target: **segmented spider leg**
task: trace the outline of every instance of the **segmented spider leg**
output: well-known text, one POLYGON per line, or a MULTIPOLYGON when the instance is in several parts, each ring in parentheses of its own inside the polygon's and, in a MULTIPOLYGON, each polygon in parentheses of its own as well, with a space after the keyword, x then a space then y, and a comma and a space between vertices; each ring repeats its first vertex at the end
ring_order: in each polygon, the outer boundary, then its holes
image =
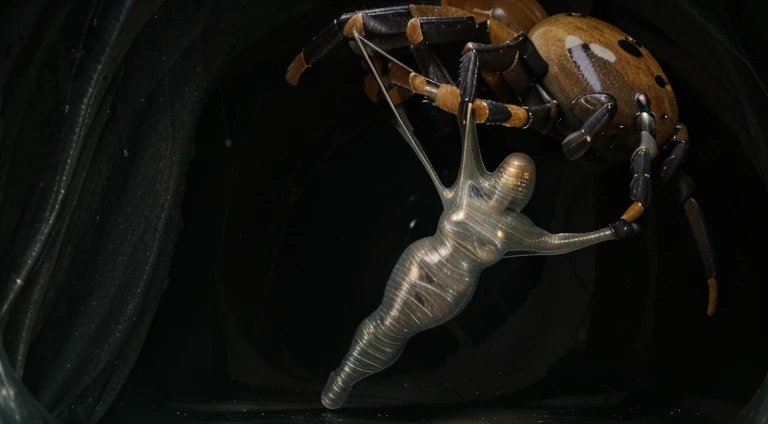
POLYGON ((412 45, 412 53, 422 74, 431 79, 439 83, 446 84, 452 84, 454 83, 448 71, 443 64, 437 57, 433 51, 425 42, 412 45))
POLYGON ((703 213, 695 199, 691 197, 695 188, 695 184, 693 180, 682 171, 679 171, 672 177, 675 181, 680 194, 679 200, 683 207, 688 220, 698 248, 705 270, 709 292, 708 299, 707 315, 712 316, 716 310, 718 289, 716 278, 716 265, 710 236, 703 213))
POLYGON ((563 141, 561 145, 563 152, 569 159, 574 160, 580 158, 589 150, 593 138, 606 124, 612 120, 615 115, 617 110, 615 98, 609 94, 599 93, 595 93, 582 96, 573 103, 574 114, 584 122, 580 129, 569 134, 563 141))
POLYGON ((668 146, 671 146, 671 151, 662 164, 660 174, 665 184, 675 172, 684 160, 688 152, 688 133, 686 125, 682 123, 677 123, 673 137, 668 146))
POLYGON ((631 163, 633 178, 630 184, 629 197, 634 202, 625 212, 621 219, 631 222, 640 217, 651 200, 651 188, 650 171, 651 163, 658 154, 658 146, 655 139, 655 118, 650 112, 650 100, 645 93, 637 93, 636 98, 636 104, 638 112, 635 122, 635 128, 639 135, 640 143, 632 156, 631 163))
POLYGON ((373 69, 364 58, 361 62, 361 65, 369 71, 364 79, 364 93, 374 103, 378 102, 379 87, 373 73, 376 72, 380 75, 382 75, 382 60, 378 57, 374 56, 371 60, 374 67, 373 69))
POLYGON ((479 58, 476 50, 471 50, 464 53, 461 58, 459 80, 460 102, 459 112, 461 117, 465 117, 466 106, 471 103, 476 99, 476 94, 477 78, 479 70, 479 58))
POLYGON ((298 84, 300 77, 304 71, 315 63, 340 42, 343 38, 343 33, 341 27, 344 21, 341 20, 345 18, 344 16, 336 20, 312 39, 293 61, 289 66, 286 72, 286 81, 290 84, 294 86, 298 84))
MULTIPOLYGON (((537 106, 536 116, 526 107, 521 107, 488 100, 476 99, 475 95, 478 76, 482 70, 499 75, 517 67, 519 62, 527 71, 523 73, 531 78, 526 79, 531 86, 536 79, 530 75, 543 77, 549 68, 525 34, 521 33, 514 38, 503 44, 488 44, 469 42, 462 51, 461 68, 459 86, 459 103, 470 101, 475 103, 476 119, 478 123, 499 124, 510 126, 520 126, 519 123, 512 125, 510 121, 513 117, 515 111, 525 111, 527 118, 522 126, 527 126, 538 117, 540 121, 549 122, 551 115, 551 108, 537 106)), ((435 105, 463 117, 464 112, 457 109, 447 108, 445 103, 436 94, 435 105)), ((449 105, 453 106, 456 89, 445 88, 443 99, 450 99, 449 105)), ((413 86, 413 81, 409 77, 409 85, 413 86)))
POLYGON ((471 42, 466 45, 463 51, 476 50, 483 70, 502 73, 512 87, 513 91, 522 93, 529 89, 535 81, 544 77, 548 71, 548 64, 543 59, 531 41, 525 33, 517 33, 510 38, 500 43, 488 44, 471 42), (521 72, 511 73, 518 70, 521 72), (522 66, 517 67, 518 63, 522 66))
POLYGON ((688 175, 678 169, 688 150, 688 134, 687 127, 679 122, 676 127, 676 131, 672 141, 672 149, 669 155, 664 161, 660 172, 665 183, 673 179, 680 195, 679 202, 683 207, 697 245, 705 270, 709 293, 707 313, 710 317, 715 312, 717 301, 716 265, 711 240, 704 216, 697 202, 692 196, 695 189, 695 183, 688 175))
MULTIPOLYGON (((494 19, 490 19, 477 25, 476 39, 491 42, 471 42, 466 45, 462 53, 466 55, 468 51, 476 51, 479 65, 478 73, 497 96, 502 105, 510 103, 516 98, 528 107, 532 117, 526 125, 534 124, 536 129, 546 133, 557 112, 556 103, 535 83, 548 73, 548 65, 526 34, 511 28, 494 19), (537 90, 530 90, 535 86, 537 90)), ((429 42, 442 42, 441 37, 436 37, 429 42)), ((477 122, 481 123, 482 116, 478 116, 477 122)))
MULTIPOLYGON (((461 189, 462 185, 469 181, 475 180, 478 181, 484 177, 487 177, 488 173, 483 163, 482 156, 479 148, 479 144, 476 126, 476 114, 474 102, 471 97, 462 97, 459 106, 460 115, 458 115, 459 127, 462 138, 462 154, 460 168, 458 177, 454 187, 461 189)), ((460 72, 460 80, 463 76, 460 72)))
MULTIPOLYGON (((286 80, 293 85, 297 85, 300 77, 305 70, 316 63, 343 39, 353 39, 353 32, 374 41, 381 47, 387 49, 409 46, 407 32, 409 23, 414 17, 426 20, 448 18, 466 18, 473 21, 471 26, 473 33, 477 29, 473 19, 468 12, 456 8, 444 6, 404 5, 365 10, 342 15, 317 35, 303 50, 290 65, 286 73, 286 80)), ((428 29, 427 34, 434 33, 436 29, 428 29)), ((437 25, 429 24, 428 26, 434 27, 437 25)))
MULTIPOLYGON (((513 29, 508 26, 501 24, 492 11, 485 11, 475 9, 474 13, 482 15, 486 15, 489 19, 478 24, 478 29, 474 42, 483 44, 500 45, 507 43, 520 33, 520 29, 513 29)), ((490 71, 481 66, 480 69, 480 75, 495 94, 498 101, 505 103, 511 103, 520 97, 513 90, 503 74, 498 71, 490 71)))
POLYGON ((451 6, 470 11, 479 19, 495 21, 506 27, 510 27, 518 32, 523 31, 529 32, 536 24, 547 17, 547 13, 537 1, 533 0, 440 0, 440 3, 445 6, 451 6))
MULTIPOLYGON (((380 55, 389 61, 389 78, 391 82, 428 98, 433 101, 435 106, 453 114, 458 114, 461 96, 459 88, 451 84, 440 84, 417 73, 363 37, 360 37, 361 42, 370 50, 380 55)), ((512 127, 525 127, 531 122, 531 115, 527 109, 520 106, 502 103, 484 99, 477 98, 473 101, 476 123, 497 124, 512 127)))
POLYGON ((488 71, 481 68, 480 71, 480 75, 495 95, 497 100, 503 103, 514 103, 518 97, 512 90, 500 73, 488 71))
MULTIPOLYGON (((497 39, 502 43, 506 43, 518 35, 524 35, 518 31, 514 31, 494 20, 478 21, 475 16, 469 15, 459 17, 455 16, 414 18, 409 21, 406 34, 411 45, 412 52, 422 73, 430 79, 442 84, 453 84, 451 77, 441 62, 434 54, 430 45, 476 39, 478 41, 497 39)), ((510 66, 494 71, 485 71, 481 75, 497 95, 506 99, 512 99, 509 94, 513 92, 498 72, 513 66, 511 61, 510 66)), ((506 45, 488 45, 492 51, 506 45)))
MULTIPOLYGON (((557 113, 556 103, 536 82, 545 76, 548 71, 548 65, 540 55, 528 37, 523 33, 518 33, 512 38, 502 44, 467 43, 462 53, 466 55, 471 51, 475 52, 479 65, 480 74, 504 103, 508 102, 513 93, 521 93, 517 96, 528 109, 531 115, 531 121, 527 124, 546 134, 548 127, 552 124, 557 113)), ((489 28, 493 27, 494 21, 488 21, 489 28)))
POLYGON ((412 90, 433 99, 435 106, 454 114, 464 116, 463 112, 459 110, 462 101, 469 102, 473 104, 475 122, 485 124, 497 124, 512 127, 526 127, 530 124, 532 117, 528 108, 475 97, 477 69, 476 61, 472 59, 475 55, 466 56, 462 60, 462 68, 470 67, 471 71, 464 72, 464 78, 460 78, 459 85, 465 89, 462 95, 462 89, 453 85, 445 84, 434 85, 417 74, 410 74, 409 83, 412 90))
POLYGON ((395 105, 399 105, 409 98, 414 93, 409 90, 391 82, 388 77, 384 74, 382 61, 379 56, 363 57, 362 66, 369 71, 364 79, 364 93, 372 102, 377 103, 379 99, 380 87, 374 74, 378 75, 379 78, 383 80, 384 86, 387 90, 387 94, 389 98, 395 105), (370 60, 375 68, 371 68, 367 61, 370 60))
MULTIPOLYGON (((411 45, 411 51, 422 73, 428 78, 442 84, 454 84, 449 72, 430 47, 430 43, 446 43, 470 39, 474 36, 477 29, 477 25, 473 16, 450 16, 448 17, 432 17, 414 18, 409 21, 405 32, 408 41, 411 45)), ((409 97, 405 89, 389 88, 389 94, 393 101, 397 104, 409 97)), ((372 75, 366 78, 366 92, 371 99, 371 89, 375 87, 372 75)))
POLYGON ((473 15, 464 17, 434 17, 414 18, 409 21, 406 32, 413 54, 422 73, 431 79, 439 83, 453 84, 453 82, 448 72, 429 46, 433 43, 447 43, 472 39, 477 29, 477 24, 473 15))

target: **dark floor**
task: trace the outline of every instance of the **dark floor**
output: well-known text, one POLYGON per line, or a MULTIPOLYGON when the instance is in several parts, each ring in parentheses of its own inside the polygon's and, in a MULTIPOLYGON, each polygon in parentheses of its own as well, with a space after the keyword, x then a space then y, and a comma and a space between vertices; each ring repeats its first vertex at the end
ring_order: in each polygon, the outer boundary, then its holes
POLYGON ((430 405, 415 407, 344 409, 332 411, 323 408, 319 402, 315 404, 301 403, 230 402, 171 403, 164 401, 147 383, 141 370, 133 373, 101 424, 232 423, 339 423, 352 424, 417 423, 440 424, 532 423, 617 423, 630 424, 663 423, 717 423, 734 422, 742 407, 709 399, 687 398, 677 408, 641 406, 638 401, 622 393, 558 398, 528 403, 496 403, 452 405, 430 405))
POLYGON ((703 419, 699 412, 677 409, 648 412, 624 409, 601 410, 595 411, 588 409, 525 409, 477 406, 471 407, 465 406, 351 410, 338 412, 319 409, 290 409, 274 410, 275 405, 267 406, 255 403, 222 403, 209 405, 190 405, 173 407, 157 405, 136 405, 130 408, 115 408, 110 419, 104 422, 111 424, 146 423, 337 423, 365 424, 372 423, 422 423, 439 424, 510 423, 587 423, 591 422, 636 424, 645 423, 674 423, 723 422, 716 419, 703 419))

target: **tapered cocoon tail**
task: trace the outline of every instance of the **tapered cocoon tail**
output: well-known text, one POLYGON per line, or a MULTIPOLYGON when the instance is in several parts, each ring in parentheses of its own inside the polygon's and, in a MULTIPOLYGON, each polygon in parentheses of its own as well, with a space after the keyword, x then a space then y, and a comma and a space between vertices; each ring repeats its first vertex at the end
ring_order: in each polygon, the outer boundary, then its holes
POLYGON ((337 409, 345 402, 355 384, 366 377, 379 372, 390 366, 396 361, 416 327, 407 320, 385 315, 380 308, 359 325, 350 349, 342 362, 341 366, 331 374, 322 393, 321 400, 324 406, 330 409, 337 409), (397 320, 399 325, 394 325, 397 320))
POLYGON ((322 393, 321 401, 326 408, 331 409, 338 409, 344 404, 351 391, 351 387, 344 387, 343 383, 339 377, 337 372, 335 370, 330 376, 322 393))

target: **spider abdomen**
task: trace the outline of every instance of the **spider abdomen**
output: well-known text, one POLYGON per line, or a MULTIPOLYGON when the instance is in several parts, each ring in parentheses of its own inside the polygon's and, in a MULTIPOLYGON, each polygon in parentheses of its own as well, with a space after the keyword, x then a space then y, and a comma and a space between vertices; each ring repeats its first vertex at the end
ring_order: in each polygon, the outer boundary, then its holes
POLYGON ((612 145, 616 154, 628 157, 620 152, 633 149, 635 132, 633 128, 637 110, 635 98, 638 92, 646 93, 651 101, 651 111, 656 119, 656 140, 659 146, 665 145, 673 135, 678 115, 677 103, 671 86, 661 67, 649 51, 624 32, 610 24, 594 18, 569 13, 552 16, 539 22, 530 32, 530 37, 542 57, 551 67, 541 84, 560 105, 562 116, 560 127, 565 134, 579 129, 584 122, 574 112, 572 105, 582 95, 592 93, 607 93, 615 98, 617 106, 615 117, 593 141, 593 148, 604 155, 612 145))

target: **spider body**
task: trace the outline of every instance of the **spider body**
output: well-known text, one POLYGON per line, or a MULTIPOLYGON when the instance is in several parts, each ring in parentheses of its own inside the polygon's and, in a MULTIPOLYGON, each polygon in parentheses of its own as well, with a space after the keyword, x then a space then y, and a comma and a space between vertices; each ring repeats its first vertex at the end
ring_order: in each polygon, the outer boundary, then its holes
POLYGON ((561 107, 558 126, 563 136, 579 130, 591 116, 592 108, 584 106, 581 101, 588 93, 605 93, 611 95, 616 103, 615 116, 593 137, 591 149, 601 156, 613 162, 626 162, 632 155, 637 146, 634 122, 638 113, 635 99, 638 93, 644 93, 652 100, 650 113, 656 118, 655 140, 659 150, 667 145, 674 135, 678 116, 677 102, 672 87, 662 69, 651 53, 632 38, 614 26, 594 18, 575 14, 558 14, 540 21, 531 31, 529 36, 542 58, 549 64, 550 70, 541 80, 541 85, 561 107))
POLYGON ((709 289, 708 315, 714 313, 716 298, 715 262, 710 239, 701 210, 692 196, 695 185, 679 168, 689 149, 687 127, 678 120, 678 105, 669 80, 652 54, 631 37, 614 26, 595 18, 569 13, 548 16, 534 0, 441 0, 440 5, 407 5, 353 12, 340 17, 310 42, 289 67, 286 76, 289 83, 297 85, 300 75, 340 41, 358 36, 367 43, 363 48, 377 54, 366 66, 370 72, 363 85, 369 98, 376 102, 385 94, 397 105, 414 94, 426 97, 437 107, 453 114, 459 114, 459 105, 471 98, 476 122, 536 130, 560 141, 563 152, 572 161, 588 155, 611 164, 628 163, 632 177, 629 189, 630 205, 621 218, 629 222, 639 219, 651 201, 652 165, 661 161, 658 175, 663 183, 674 182, 697 243, 704 266, 709 289), (466 42, 460 61, 459 81, 455 82, 431 46, 437 43, 466 42), (408 46, 420 70, 415 72, 386 51, 408 46), (475 96, 479 79, 484 80, 496 99, 482 99, 475 96), (385 74, 385 60, 387 65, 384 90, 376 84, 373 74, 385 74))

